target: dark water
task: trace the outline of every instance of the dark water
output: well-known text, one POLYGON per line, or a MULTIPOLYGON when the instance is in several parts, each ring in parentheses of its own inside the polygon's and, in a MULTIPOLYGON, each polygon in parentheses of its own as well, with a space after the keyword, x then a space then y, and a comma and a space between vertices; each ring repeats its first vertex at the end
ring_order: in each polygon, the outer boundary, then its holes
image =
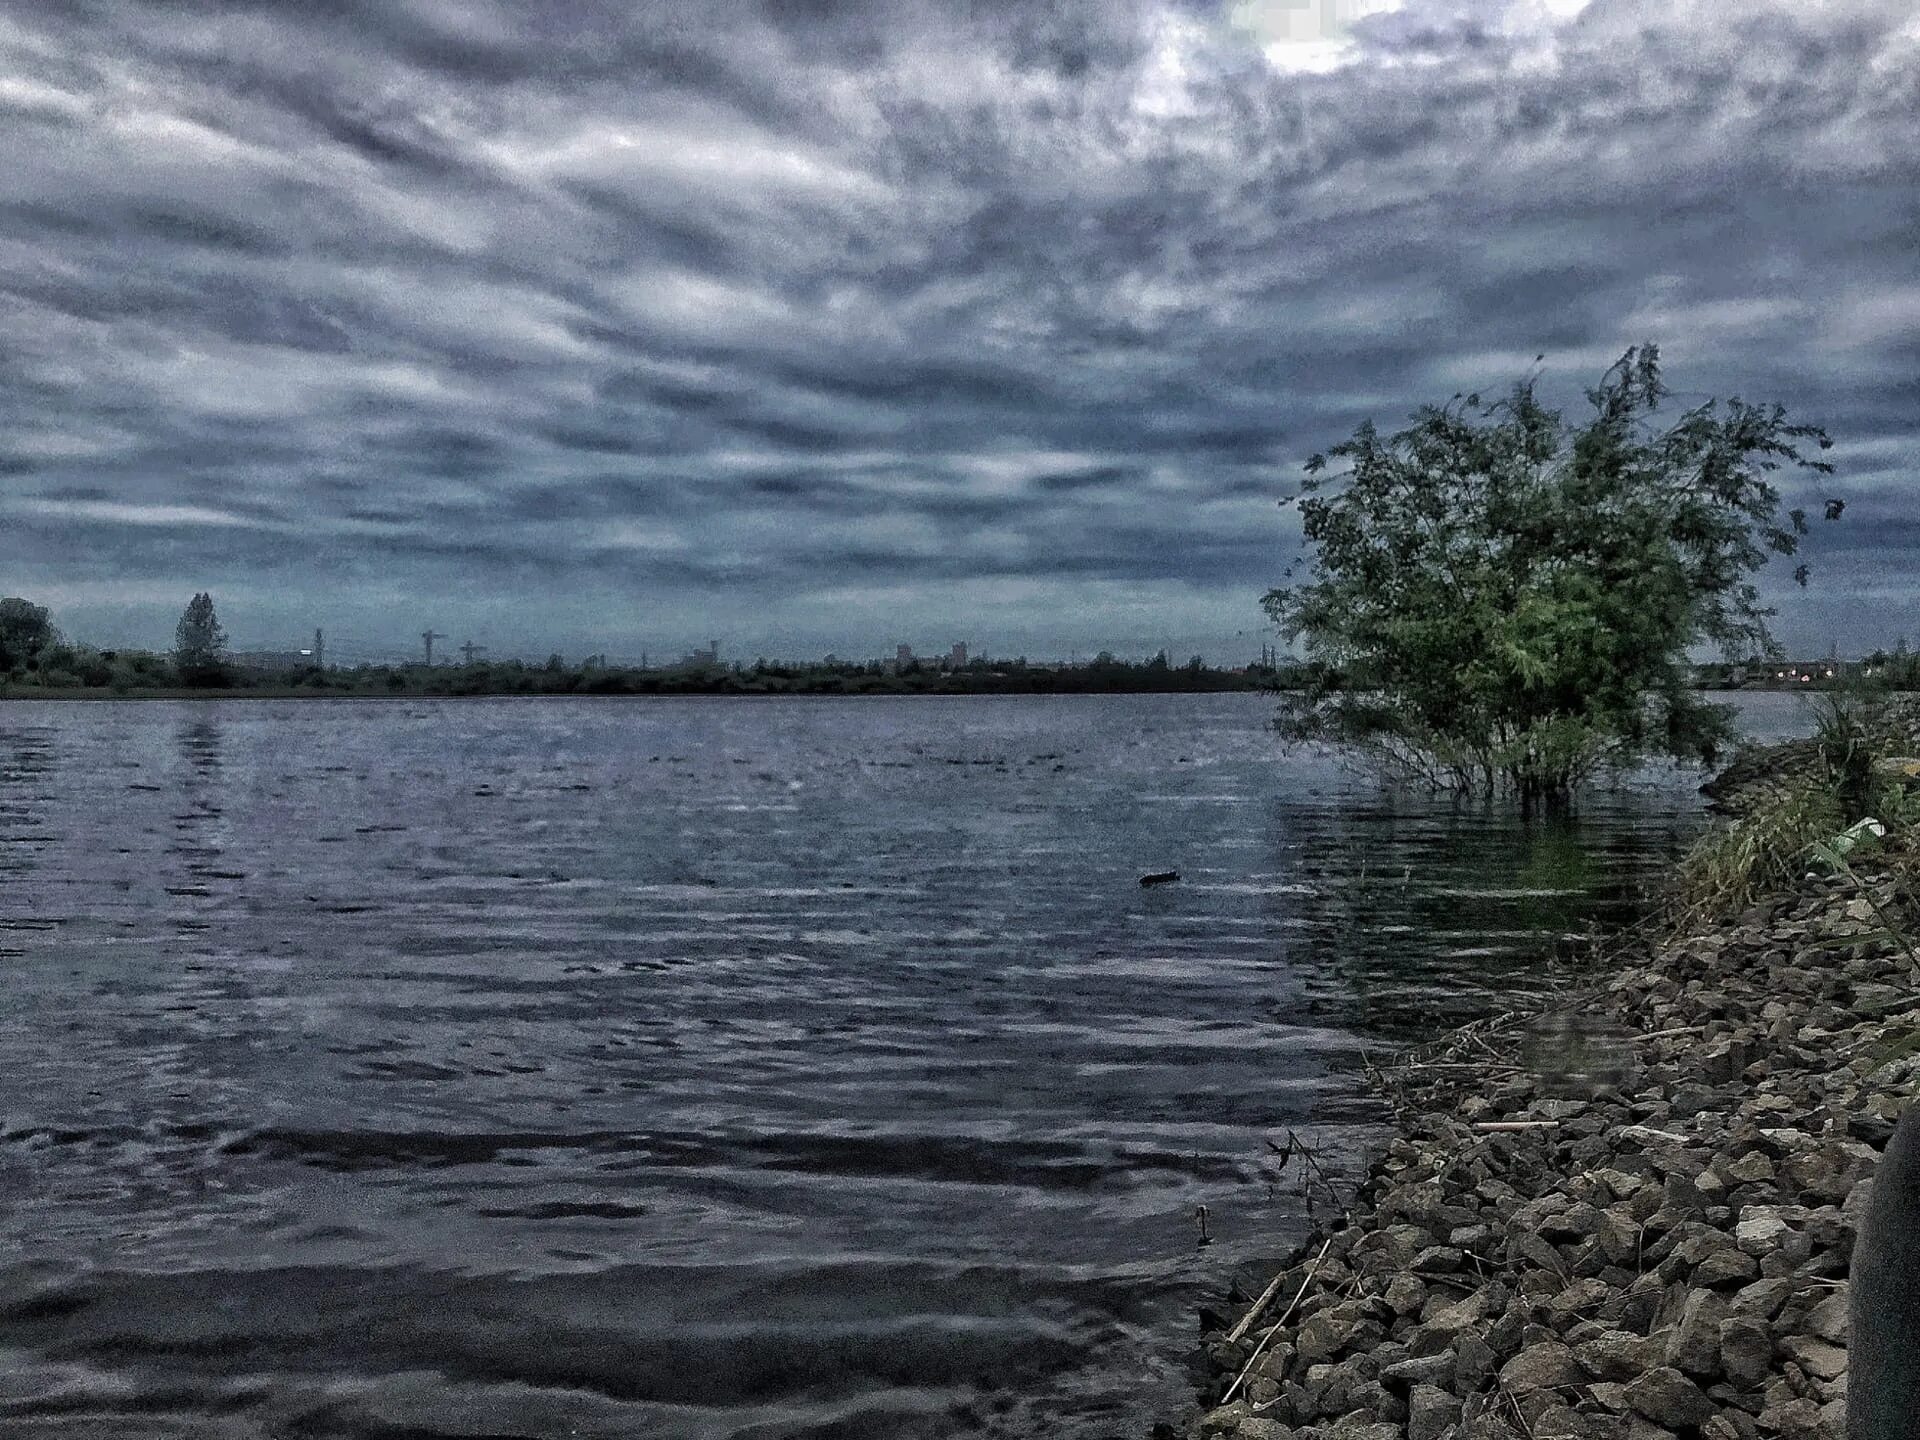
POLYGON ((1626 913, 1696 825, 1691 779, 1658 776, 1590 804, 1577 825, 1534 826, 1378 795, 1322 758, 1276 753, 1260 696, 1064 699, 6 704, 0 728, 0 1426, 9 1435, 457 1436, 1132 1435, 1181 1404, 1193 1300, 1300 1235, 1304 1201, 1266 1142, 1296 1128, 1337 1168, 1373 1133, 1352 1057, 1532 982, 1545 944, 1626 913), (1192 1212, 1204 1203, 1217 1242, 1198 1250, 1192 1212), (1143 892, 1136 876, 1169 867, 1183 882, 1143 892))

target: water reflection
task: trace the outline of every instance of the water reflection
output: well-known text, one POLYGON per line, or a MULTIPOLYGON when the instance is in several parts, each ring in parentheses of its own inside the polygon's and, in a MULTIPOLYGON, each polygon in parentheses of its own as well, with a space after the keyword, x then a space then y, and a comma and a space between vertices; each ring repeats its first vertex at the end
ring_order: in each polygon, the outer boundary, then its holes
POLYGON ((17 726, 0 729, 0 874, 23 874, 32 866, 37 849, 46 842, 41 806, 47 797, 37 792, 40 782, 54 764, 54 733, 51 726, 17 726))
POLYGON ((56 762, 55 733, 51 725, 0 727, 0 962, 24 955, 20 937, 29 931, 46 928, 48 921, 32 912, 31 892, 25 883, 51 839, 45 809, 49 799, 42 786, 56 762))

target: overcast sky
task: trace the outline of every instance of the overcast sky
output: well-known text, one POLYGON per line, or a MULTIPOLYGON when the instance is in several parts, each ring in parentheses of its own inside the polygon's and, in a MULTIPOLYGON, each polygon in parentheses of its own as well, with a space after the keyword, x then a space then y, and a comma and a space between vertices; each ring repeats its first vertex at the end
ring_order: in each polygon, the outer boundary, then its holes
POLYGON ((1779 401, 1832 431, 1846 518, 1815 535, 1809 592, 1779 586, 1783 639, 1820 652, 1916 634, 1920 433, 1920 22, 1910 0, 1339 0, 767 1, 348 0, 338 5, 0 1, 0 590, 47 602, 69 634, 98 643, 165 643, 189 593, 210 588, 236 642, 289 645, 324 624, 340 657, 415 650, 426 626, 509 653, 668 652, 717 636, 727 656, 941 649, 958 638, 995 654, 1171 650, 1241 660, 1266 638, 1257 601, 1294 552, 1294 523, 1276 504, 1310 451, 1459 389, 1504 387, 1542 353, 1547 394, 1570 403, 1628 343, 1659 341, 1676 391, 1779 401))

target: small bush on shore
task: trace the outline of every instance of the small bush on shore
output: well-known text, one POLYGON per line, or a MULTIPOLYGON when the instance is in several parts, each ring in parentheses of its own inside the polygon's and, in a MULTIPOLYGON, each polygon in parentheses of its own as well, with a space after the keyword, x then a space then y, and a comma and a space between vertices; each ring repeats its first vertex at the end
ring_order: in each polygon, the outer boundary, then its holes
POLYGON ((1692 848, 1681 865, 1678 900, 1680 910, 1715 917, 1738 912, 1768 892, 1784 889, 1804 876, 1812 846, 1837 834, 1843 827, 1838 799, 1823 778, 1789 786, 1728 826, 1705 837, 1692 848))
MULTIPOLYGON (((1279 725, 1290 738, 1350 744, 1392 775, 1463 793, 1512 793, 1523 805, 1564 803, 1591 776, 1653 754, 1710 764, 1732 734, 1730 711, 1702 702, 1691 688, 1690 650, 1709 641, 1731 656, 1772 651, 1767 609, 1752 578, 1771 556, 1794 556, 1808 528, 1807 513, 1781 493, 1781 472, 1831 473, 1814 452, 1831 444, 1818 426, 1789 423, 1782 406, 1710 401, 1672 417, 1655 345, 1630 348, 1586 395, 1592 412, 1572 421, 1540 401, 1532 375, 1495 400, 1471 394, 1415 412, 1411 426, 1385 436, 1369 421, 1344 442, 1308 460, 1295 506, 1305 547, 1302 580, 1268 591, 1263 604, 1288 640, 1303 642, 1308 682, 1285 702, 1279 725)), ((1837 519, 1844 502, 1828 499, 1821 513, 1837 519)))
POLYGON ((1705 917, 1725 916, 1800 881, 1811 867, 1841 864, 1870 850, 1906 853, 1920 848, 1920 798, 1910 788, 1910 778, 1887 768, 1885 762, 1913 756, 1917 747, 1914 712, 1892 703, 1884 693, 1852 689, 1824 695, 1816 713, 1815 763, 1778 779, 1732 823, 1700 840, 1681 864, 1677 901, 1679 910, 1705 917))

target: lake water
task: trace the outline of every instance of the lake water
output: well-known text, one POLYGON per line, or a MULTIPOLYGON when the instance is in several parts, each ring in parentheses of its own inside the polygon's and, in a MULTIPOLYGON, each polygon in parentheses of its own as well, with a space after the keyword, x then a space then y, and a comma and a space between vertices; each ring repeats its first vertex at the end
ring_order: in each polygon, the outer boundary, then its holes
MULTIPOLYGON (((1551 825, 1381 795, 1322 756, 1279 751, 1264 696, 0 704, 0 1427, 26 1436, 1133 1436, 1182 1405, 1195 1302, 1287 1248, 1308 1226, 1297 1170, 1269 1146, 1297 1130, 1337 1172, 1379 1133, 1354 1060, 1538 982, 1538 956, 1563 937, 1627 917, 1698 826, 1697 777, 1654 773, 1551 825), (1138 875, 1169 868, 1180 883, 1143 891, 1138 875)), ((1760 730, 1791 728, 1790 696, 1749 707, 1760 730)))

